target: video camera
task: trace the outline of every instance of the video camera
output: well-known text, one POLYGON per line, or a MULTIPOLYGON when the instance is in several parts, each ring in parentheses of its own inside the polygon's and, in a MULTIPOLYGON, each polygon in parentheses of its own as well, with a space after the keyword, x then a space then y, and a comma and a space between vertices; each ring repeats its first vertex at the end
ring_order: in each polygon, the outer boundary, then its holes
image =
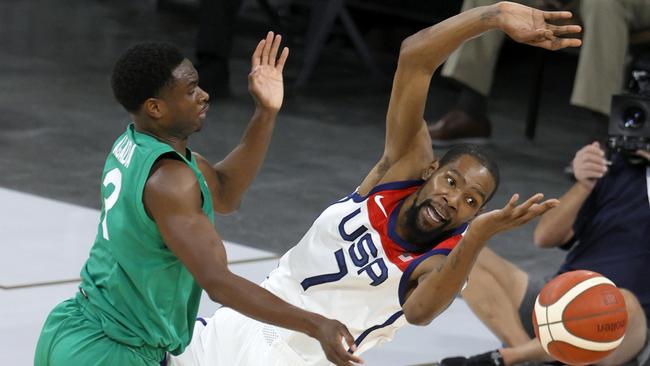
POLYGON ((619 94, 612 97, 610 118, 608 128, 608 147, 613 151, 622 152, 626 154, 630 154, 640 149, 650 151, 650 73, 644 70, 642 71, 633 71, 630 86, 631 93, 619 94))

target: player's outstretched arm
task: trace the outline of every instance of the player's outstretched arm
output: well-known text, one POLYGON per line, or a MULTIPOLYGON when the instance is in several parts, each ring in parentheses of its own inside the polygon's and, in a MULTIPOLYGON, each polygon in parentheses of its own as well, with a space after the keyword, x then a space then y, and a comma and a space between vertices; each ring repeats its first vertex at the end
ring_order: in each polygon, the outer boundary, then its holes
POLYGON ((221 161, 216 164, 209 170, 208 174, 213 175, 215 184, 211 188, 213 195, 215 211, 222 213, 230 213, 239 207, 242 196, 252 182, 263 162, 270 142, 277 115, 282 105, 284 92, 283 77, 283 69, 290 50, 285 46, 280 53, 281 36, 268 31, 266 38, 259 42, 252 56, 251 63, 251 71, 248 77, 249 81, 249 90, 255 102, 255 111, 238 145, 221 161))
POLYGON ((498 233, 513 229, 526 223, 554 207, 560 202, 556 199, 550 199, 542 202, 543 195, 539 193, 530 198, 524 203, 517 205, 519 195, 514 195, 502 209, 494 210, 477 216, 471 223, 467 231, 458 244, 447 257, 439 255, 430 257, 417 267, 411 276, 412 290, 407 296, 403 309, 405 316, 410 323, 421 325, 428 324, 450 304, 465 282, 478 255, 489 239, 498 233))
POLYGON ((354 339, 344 325, 337 321, 298 308, 287 303, 261 287, 230 272, 227 266, 227 258, 223 243, 207 216, 201 211, 201 193, 196 177, 189 167, 180 161, 169 159, 161 159, 154 167, 145 187, 143 199, 147 213, 156 223, 166 245, 190 271, 198 283, 209 295, 211 299, 257 320, 305 333, 319 341, 328 359, 337 365, 352 366, 352 362, 362 362, 359 358, 347 352, 343 345, 343 340, 354 350, 354 339))
POLYGON ((576 39, 559 38, 560 35, 579 32, 580 26, 555 26, 546 21, 571 18, 571 12, 545 12, 518 4, 506 2, 501 2, 495 5, 474 8, 420 31, 404 40, 401 46, 397 69, 395 73, 389 105, 386 118, 386 138, 383 156, 378 164, 373 168, 360 187, 360 192, 365 192, 381 180, 390 169, 398 170, 387 180, 417 178, 419 174, 433 158, 430 140, 423 115, 431 78, 438 66, 463 42, 492 29, 500 29, 519 42, 550 49, 580 46, 580 40, 576 39), (399 161, 401 168, 395 168, 399 161))

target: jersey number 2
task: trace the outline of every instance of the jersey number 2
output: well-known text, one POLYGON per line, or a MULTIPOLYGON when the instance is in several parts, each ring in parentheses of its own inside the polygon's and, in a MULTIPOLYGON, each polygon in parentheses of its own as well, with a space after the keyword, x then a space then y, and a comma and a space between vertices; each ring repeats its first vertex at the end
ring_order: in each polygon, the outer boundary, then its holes
POLYGON ((102 232, 104 240, 109 240, 109 235, 107 227, 107 218, 109 210, 114 206, 117 201, 120 192, 121 186, 121 182, 122 178, 120 170, 116 168, 107 173, 103 181, 103 186, 107 188, 110 184, 114 186, 114 190, 109 196, 104 199, 104 213, 102 223, 102 232))

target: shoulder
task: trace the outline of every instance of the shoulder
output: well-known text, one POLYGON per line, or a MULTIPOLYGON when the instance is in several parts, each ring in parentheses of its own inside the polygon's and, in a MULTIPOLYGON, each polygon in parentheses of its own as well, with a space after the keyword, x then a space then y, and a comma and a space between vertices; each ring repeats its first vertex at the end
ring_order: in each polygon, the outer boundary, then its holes
POLYGON ((387 183, 394 182, 404 181, 421 180, 424 172, 434 159, 433 154, 420 151, 413 151, 394 161, 385 156, 381 159, 364 180, 359 188, 359 193, 364 195, 371 191, 376 186, 387 183))
POLYGON ((210 164, 208 160, 200 154, 196 152, 192 152, 192 156, 193 156, 197 164, 197 165, 201 166, 202 165, 207 165, 209 166, 210 164))
POLYGON ((170 197, 180 196, 199 191, 198 181, 196 175, 186 163, 171 154, 167 154, 160 157, 153 165, 150 171, 149 176, 145 185, 145 193, 149 192, 158 195, 162 195, 170 197))

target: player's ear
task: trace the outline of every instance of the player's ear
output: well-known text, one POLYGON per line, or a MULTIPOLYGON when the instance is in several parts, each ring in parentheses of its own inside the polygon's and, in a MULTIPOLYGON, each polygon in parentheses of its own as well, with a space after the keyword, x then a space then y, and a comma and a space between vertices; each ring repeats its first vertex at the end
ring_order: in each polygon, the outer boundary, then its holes
POLYGON ((438 170, 439 166, 439 162, 437 160, 433 160, 426 169, 423 170, 421 177, 423 180, 427 180, 432 176, 434 172, 438 170))
POLYGON ((157 98, 148 98, 143 104, 142 109, 150 118, 155 119, 159 119, 163 116, 165 108, 164 102, 157 98))

